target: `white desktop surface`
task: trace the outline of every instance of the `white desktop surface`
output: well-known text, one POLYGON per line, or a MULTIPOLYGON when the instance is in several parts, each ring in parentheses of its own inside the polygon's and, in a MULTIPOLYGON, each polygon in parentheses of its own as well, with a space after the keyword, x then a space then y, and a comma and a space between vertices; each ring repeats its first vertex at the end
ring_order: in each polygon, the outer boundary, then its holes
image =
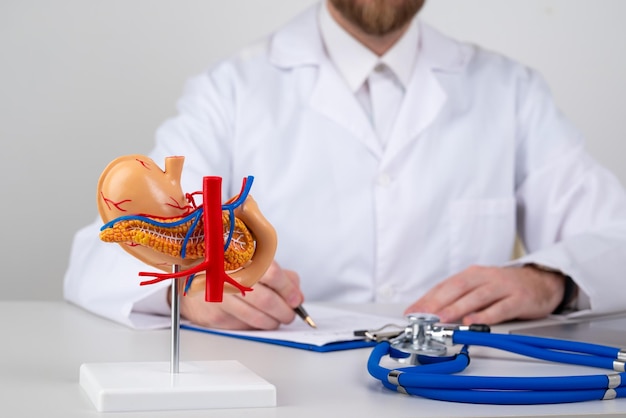
MULTIPOLYGON (((568 404, 518 406, 479 405, 443 402, 404 395, 387 390, 367 373, 366 364, 371 349, 320 353, 185 330, 181 330, 181 362, 207 360, 236 360, 277 387, 277 407, 207 410, 98 413, 77 383, 81 363, 110 362, 169 361, 170 330, 136 331, 98 317, 64 302, 25 302, 1 301, 0 350, 0 417, 86 417, 107 416, 112 418, 209 417, 391 417, 424 417, 595 416, 626 416, 626 399, 619 399, 568 404)), ((549 364, 505 355, 486 358, 490 353, 483 350, 470 364, 466 374, 501 375, 564 375, 609 373, 607 371, 557 364, 549 364)), ((376 313, 401 315, 401 307, 369 305, 348 306, 344 307, 376 313)))

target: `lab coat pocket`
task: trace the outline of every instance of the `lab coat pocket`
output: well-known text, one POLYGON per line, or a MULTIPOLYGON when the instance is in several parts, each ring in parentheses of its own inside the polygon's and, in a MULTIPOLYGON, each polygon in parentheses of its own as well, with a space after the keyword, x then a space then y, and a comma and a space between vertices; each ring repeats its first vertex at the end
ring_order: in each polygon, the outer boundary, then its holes
POLYGON ((450 222, 449 235, 450 243, 449 247, 450 255, 449 261, 450 275, 458 272, 473 264, 490 265, 499 265, 510 259, 513 250, 516 227, 515 210, 515 198, 471 199, 458 200, 451 202, 448 213, 450 222))

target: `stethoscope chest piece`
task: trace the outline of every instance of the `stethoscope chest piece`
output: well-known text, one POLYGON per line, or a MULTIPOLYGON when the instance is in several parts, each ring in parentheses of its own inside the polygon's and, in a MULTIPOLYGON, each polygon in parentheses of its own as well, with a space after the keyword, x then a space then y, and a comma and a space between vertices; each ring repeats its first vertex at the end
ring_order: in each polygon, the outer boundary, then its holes
POLYGON ((433 339, 432 334, 438 332, 437 325, 439 319, 436 315, 420 313, 411 313, 406 316, 408 323, 403 332, 396 337, 390 340, 390 356, 401 363, 410 364, 419 364, 421 356, 438 357, 445 356, 447 353, 446 343, 433 339))

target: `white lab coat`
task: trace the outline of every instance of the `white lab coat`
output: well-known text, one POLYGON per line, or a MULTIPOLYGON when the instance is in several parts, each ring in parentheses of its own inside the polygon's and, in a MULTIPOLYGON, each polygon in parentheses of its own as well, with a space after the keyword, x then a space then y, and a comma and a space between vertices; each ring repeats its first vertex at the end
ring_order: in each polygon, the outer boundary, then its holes
MULTIPOLYGON (((517 232, 529 254, 515 263, 534 262, 555 268, 572 277, 581 289, 581 303, 597 313, 623 309, 622 278, 626 265, 626 198, 620 182, 585 153, 582 137, 557 109, 543 80, 533 71, 502 56, 448 38, 420 23, 421 48, 411 81, 386 147, 383 151, 367 116, 324 53, 313 7, 270 37, 190 80, 178 105, 179 114, 158 129, 156 147, 150 156, 160 165, 170 155, 185 155, 182 184, 186 192, 200 191, 202 175, 218 175, 224 177, 224 199, 238 193, 243 176, 255 175, 251 193, 279 235, 276 259, 285 268, 297 270, 306 299, 348 302, 412 302, 438 282, 471 265, 507 265, 517 232)), ((115 245, 98 242, 98 222, 77 233, 65 282, 65 295, 70 301, 119 322, 141 327, 158 324, 133 311, 166 311, 164 284, 140 288, 137 272, 150 270, 115 245)))

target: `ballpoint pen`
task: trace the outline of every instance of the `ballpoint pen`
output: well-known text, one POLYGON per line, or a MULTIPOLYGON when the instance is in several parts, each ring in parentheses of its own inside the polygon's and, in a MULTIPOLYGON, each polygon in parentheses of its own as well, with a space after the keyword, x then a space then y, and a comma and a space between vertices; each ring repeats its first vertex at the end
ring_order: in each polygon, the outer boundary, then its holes
POLYGON ((316 324, 315 323, 310 316, 303 307, 302 305, 299 306, 295 308, 294 309, 295 313, 304 320, 307 324, 313 328, 317 328, 316 324))

